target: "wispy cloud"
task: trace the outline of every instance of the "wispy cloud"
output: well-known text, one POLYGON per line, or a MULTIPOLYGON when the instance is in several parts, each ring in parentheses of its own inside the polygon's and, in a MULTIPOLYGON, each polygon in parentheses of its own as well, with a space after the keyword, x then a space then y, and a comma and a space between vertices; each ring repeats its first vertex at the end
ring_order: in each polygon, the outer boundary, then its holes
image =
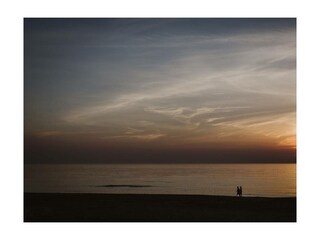
POLYGON ((165 134, 131 134, 129 135, 125 135, 107 136, 101 138, 104 139, 109 139, 107 140, 114 139, 123 139, 128 140, 132 139, 146 141, 152 141, 165 136, 165 134))
POLYGON ((295 135, 295 77, 296 73, 295 30, 291 25, 286 23, 276 24, 242 23, 232 27, 236 23, 223 25, 223 21, 192 22, 198 27, 188 24, 188 20, 168 20, 141 21, 139 20, 130 21, 126 20, 112 21, 100 26, 104 31, 89 28, 85 31, 78 25, 58 31, 46 29, 32 36, 33 44, 26 47, 30 54, 27 76, 34 79, 27 84, 28 89, 41 89, 28 91, 28 112, 37 113, 27 119, 27 128, 34 129, 34 125, 42 126, 41 135, 48 136, 71 132, 89 133, 95 127, 100 139, 118 139, 122 141, 137 139, 149 141, 160 139, 174 142, 185 141, 214 143, 239 139, 244 142, 254 137, 267 139, 281 145, 292 143, 295 135), (37 51, 31 51, 35 46, 37 51))

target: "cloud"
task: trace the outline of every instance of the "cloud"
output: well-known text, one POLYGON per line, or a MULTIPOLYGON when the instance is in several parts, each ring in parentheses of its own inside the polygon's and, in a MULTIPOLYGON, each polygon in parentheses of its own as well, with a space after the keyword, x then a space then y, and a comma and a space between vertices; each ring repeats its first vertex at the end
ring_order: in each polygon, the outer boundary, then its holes
POLYGON ((29 131, 34 131, 35 126, 41 126, 42 136, 71 132, 92 133, 93 127, 100 139, 118 139, 122 141, 137 139, 149 141, 164 139, 173 142, 182 141, 216 143, 223 139, 231 140, 239 138, 244 142, 252 135, 271 140, 279 144, 289 144, 295 134, 296 67, 295 30, 292 25, 279 20, 279 25, 266 20, 248 23, 232 20, 232 24, 224 24, 220 20, 203 22, 194 20, 193 25, 185 24, 189 21, 156 20, 151 22, 136 20, 121 20, 107 22, 98 27, 94 23, 86 25, 85 30, 76 24, 73 28, 68 27, 56 32, 49 28, 26 38, 37 39, 31 43, 27 41, 28 70, 27 91, 27 112, 33 113, 26 125, 29 131))
POLYGON ((144 109, 145 111, 150 112, 161 114, 175 118, 180 118, 189 119, 194 117, 200 115, 208 113, 212 113, 212 112, 216 111, 217 108, 212 108, 204 107, 193 109, 187 107, 173 108, 159 108, 150 106, 144 109))
POLYGON ((167 135, 163 134, 131 134, 130 132, 130 135, 126 135, 110 136, 106 136, 101 138, 104 139, 112 140, 116 139, 120 139, 131 140, 131 139, 135 140, 148 141, 152 141, 165 136, 167 135))

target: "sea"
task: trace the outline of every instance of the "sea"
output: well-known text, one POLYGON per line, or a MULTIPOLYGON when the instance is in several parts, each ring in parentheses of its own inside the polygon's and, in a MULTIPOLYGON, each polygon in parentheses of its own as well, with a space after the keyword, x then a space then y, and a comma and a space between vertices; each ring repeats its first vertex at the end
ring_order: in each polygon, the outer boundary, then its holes
POLYGON ((236 192, 237 186, 242 186, 243 192, 243 196, 252 197, 296 197, 296 164, 51 164, 26 164, 24 167, 24 192, 31 192, 74 193, 103 193, 132 194, 181 194, 214 195, 235 196, 236 192))

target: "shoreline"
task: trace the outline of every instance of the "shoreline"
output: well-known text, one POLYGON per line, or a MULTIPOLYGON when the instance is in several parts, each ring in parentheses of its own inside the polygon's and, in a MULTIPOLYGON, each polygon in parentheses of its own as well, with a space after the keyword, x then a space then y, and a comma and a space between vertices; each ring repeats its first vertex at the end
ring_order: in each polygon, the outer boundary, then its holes
POLYGON ((176 195, 154 194, 107 194, 85 193, 24 193, 24 221, 27 222, 296 222, 296 197, 271 198, 267 197, 243 197, 221 196, 197 195, 176 195))

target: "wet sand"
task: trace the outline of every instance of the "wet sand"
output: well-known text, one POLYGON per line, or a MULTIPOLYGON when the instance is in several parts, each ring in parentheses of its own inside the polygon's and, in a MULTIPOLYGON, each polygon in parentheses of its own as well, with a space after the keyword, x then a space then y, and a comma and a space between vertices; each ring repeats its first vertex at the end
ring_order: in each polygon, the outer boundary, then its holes
POLYGON ((296 198, 283 198, 239 197, 219 196, 189 195, 158 195, 136 194, 109 194, 55 193, 24 193, 24 221, 27 222, 296 222, 296 198))

